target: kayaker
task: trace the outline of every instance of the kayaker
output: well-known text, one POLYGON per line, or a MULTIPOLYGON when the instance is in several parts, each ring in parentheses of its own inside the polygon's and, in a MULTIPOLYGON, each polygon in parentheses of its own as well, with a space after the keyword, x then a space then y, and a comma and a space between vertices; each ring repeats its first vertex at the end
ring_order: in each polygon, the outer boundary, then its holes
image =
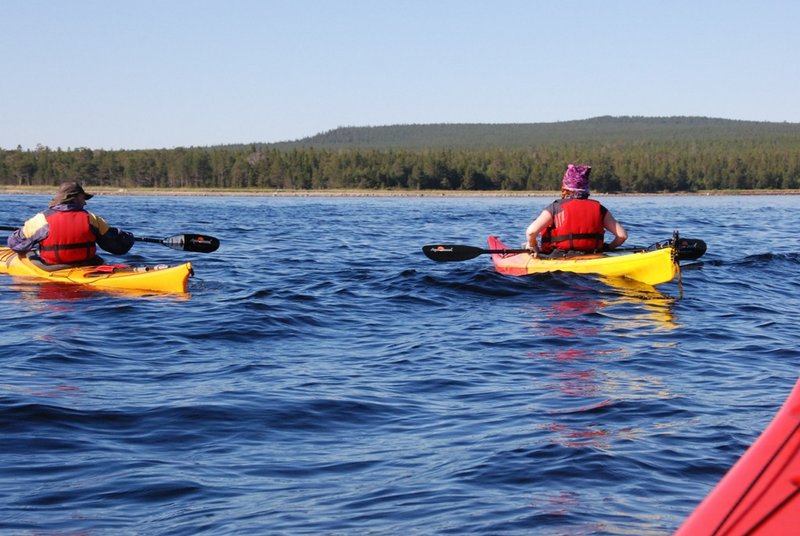
POLYGON ((127 253, 134 244, 134 238, 132 234, 111 226, 102 218, 85 210, 86 200, 93 198, 92 194, 86 193, 79 182, 63 182, 46 210, 37 214, 28 220, 8 238, 8 246, 22 256, 36 250, 37 255, 28 257, 45 265, 83 265, 102 264, 102 259, 96 255, 96 245, 110 253, 119 255, 127 253))
POLYGON ((555 252, 575 251, 589 253, 615 249, 627 240, 627 233, 623 226, 614 218, 611 212, 597 201, 588 199, 590 194, 589 185, 590 166, 569 164, 563 178, 561 192, 561 199, 550 204, 541 213, 526 229, 526 247, 530 248, 532 256, 538 257, 540 251, 546 255, 555 252), (608 244, 604 244, 604 233, 606 229, 614 235, 614 239, 608 244), (541 246, 537 243, 537 238, 541 233, 541 246))

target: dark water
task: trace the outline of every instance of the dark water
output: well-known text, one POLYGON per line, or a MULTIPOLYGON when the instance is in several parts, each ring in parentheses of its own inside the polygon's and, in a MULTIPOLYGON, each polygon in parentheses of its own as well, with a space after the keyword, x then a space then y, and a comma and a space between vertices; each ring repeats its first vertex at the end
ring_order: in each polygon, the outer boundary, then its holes
MULTIPOLYGON (((515 246, 523 240, 523 229, 548 199, 98 197, 90 202, 92 210, 144 237, 196 231, 220 237, 223 247, 211 255, 176 252, 162 246, 139 243, 125 261, 195 262, 189 298, 115 296, 1 278, 2 364, 0 378, 0 532, 12 534, 434 534, 654 535, 671 533, 769 422, 798 377, 800 308, 800 196, 603 198, 628 228, 631 246, 667 239, 674 229, 709 243, 706 257, 683 268, 683 298, 676 282, 653 289, 607 285, 591 277, 556 275, 516 278, 494 274, 487 256, 461 263, 435 264, 420 254, 424 243, 449 242, 484 246, 486 235, 496 234, 515 246)), ((45 204, 47 196, 0 196, 0 222, 13 226, 45 204)))

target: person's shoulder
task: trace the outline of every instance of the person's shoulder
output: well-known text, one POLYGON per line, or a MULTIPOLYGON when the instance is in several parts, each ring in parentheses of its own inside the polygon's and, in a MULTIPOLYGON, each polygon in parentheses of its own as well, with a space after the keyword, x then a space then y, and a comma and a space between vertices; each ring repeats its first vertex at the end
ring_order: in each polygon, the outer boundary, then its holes
POLYGON ((88 215, 91 221, 106 221, 102 217, 93 212, 89 211, 85 211, 88 215))
POLYGON ((98 215, 90 211, 86 211, 89 217, 89 222, 91 226, 99 230, 100 234, 105 234, 108 230, 110 226, 105 219, 98 215))
POLYGON ((599 201, 595 199, 583 198, 581 199, 577 199, 580 201, 589 202, 589 203, 598 207, 602 210, 607 210, 605 206, 599 201))
POLYGON ((30 218, 24 223, 27 225, 39 225, 39 226, 47 224, 46 212, 44 211, 36 214, 30 218))

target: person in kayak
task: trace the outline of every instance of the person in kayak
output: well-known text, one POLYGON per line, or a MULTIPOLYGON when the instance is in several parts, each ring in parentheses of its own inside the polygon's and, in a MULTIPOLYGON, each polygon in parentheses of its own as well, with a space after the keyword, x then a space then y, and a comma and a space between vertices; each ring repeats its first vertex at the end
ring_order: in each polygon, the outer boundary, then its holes
POLYGON ((8 247, 22 256, 36 250, 37 256, 29 257, 46 265, 89 265, 102 264, 102 259, 96 255, 96 245, 110 253, 119 255, 127 253, 134 244, 133 234, 111 226, 102 218, 85 210, 86 200, 93 198, 92 194, 86 193, 79 182, 64 182, 60 187, 46 210, 37 214, 28 220, 8 238, 8 247))
POLYGON ((615 249, 627 240, 627 233, 623 226, 615 219, 611 212, 597 201, 589 200, 589 178, 591 166, 569 164, 563 178, 561 192, 561 199, 550 204, 541 213, 526 229, 527 245, 534 257, 538 257, 540 252, 546 254, 571 251, 590 253, 615 249), (604 233, 606 229, 614 235, 614 239, 608 244, 604 244, 604 233), (537 238, 541 233, 541 246, 537 243, 537 238))

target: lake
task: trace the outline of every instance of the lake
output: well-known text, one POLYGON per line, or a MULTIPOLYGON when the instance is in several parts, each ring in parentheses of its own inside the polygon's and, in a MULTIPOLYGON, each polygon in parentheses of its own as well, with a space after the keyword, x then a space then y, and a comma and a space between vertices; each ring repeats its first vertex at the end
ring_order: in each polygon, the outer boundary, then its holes
MULTIPOLYGON (((560 274, 512 278, 495 273, 487 255, 459 263, 433 263, 422 254, 421 245, 440 242, 481 246, 492 233, 515 247, 523 242, 525 227, 550 199, 508 197, 133 197, 100 195, 87 208, 136 235, 162 237, 188 232, 217 236, 223 245, 213 254, 180 253, 157 244, 137 243, 129 254, 107 261, 169 263, 192 260, 195 271, 187 296, 122 296, 1 277, 2 366, 0 385, 0 531, 15 534, 416 534, 659 535, 672 533, 770 421, 798 378, 800 306, 800 196, 708 196, 598 197, 628 229, 630 247, 668 239, 674 230, 706 241, 709 251, 701 259, 684 263, 681 281, 653 287, 605 283, 593 277, 560 274)), ((16 226, 47 204, 50 196, 0 195, 0 223, 16 226)))

